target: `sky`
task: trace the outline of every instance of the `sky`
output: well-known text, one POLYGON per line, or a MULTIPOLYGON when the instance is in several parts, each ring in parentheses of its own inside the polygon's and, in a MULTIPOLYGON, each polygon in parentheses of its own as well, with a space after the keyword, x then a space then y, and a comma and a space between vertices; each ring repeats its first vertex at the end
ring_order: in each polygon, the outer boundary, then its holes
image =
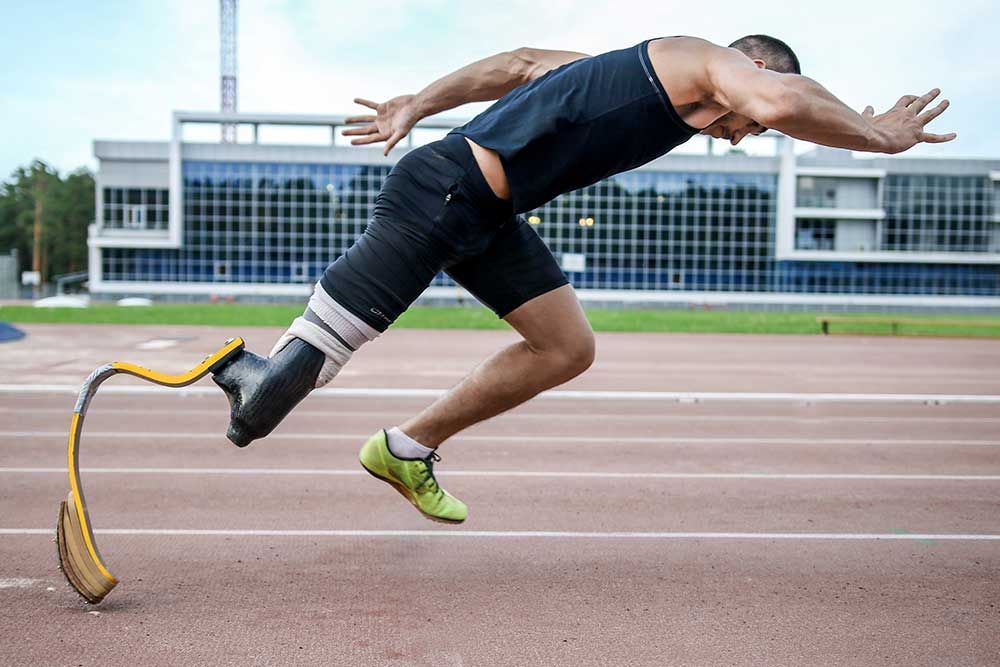
MULTIPOLYGON (((940 87, 953 106, 930 126, 933 132, 957 131, 960 137, 950 144, 918 147, 914 155, 1000 158, 996 118, 1000 104, 1000 3, 990 0, 957 0, 947 4, 889 0, 856 0, 780 2, 711 2, 551 0, 419 0, 242 0, 239 10, 239 109, 250 112, 345 114, 356 112, 353 97, 380 99, 414 91, 471 61, 521 46, 579 51, 594 54, 631 45, 650 37, 685 34, 725 44, 743 35, 763 32, 782 38, 798 53, 805 72, 859 111, 868 103, 883 111, 903 95, 940 87)), ((0 179, 38 157, 62 171, 95 166, 92 143, 95 139, 168 140, 172 110, 217 110, 219 106, 218 3, 211 0, 98 0, 91 2, 0 0, 0 179)), ((448 117, 471 117, 482 105, 450 111, 448 117)))

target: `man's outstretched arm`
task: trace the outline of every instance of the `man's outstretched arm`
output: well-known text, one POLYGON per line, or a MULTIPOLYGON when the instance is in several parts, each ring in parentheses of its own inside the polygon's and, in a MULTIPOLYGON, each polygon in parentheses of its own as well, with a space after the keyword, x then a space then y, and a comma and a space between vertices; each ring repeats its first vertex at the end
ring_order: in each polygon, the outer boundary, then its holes
POLYGON ((496 100, 515 88, 534 79, 559 66, 588 56, 581 53, 528 48, 524 47, 512 51, 501 53, 470 64, 432 83, 415 95, 405 95, 380 103, 357 97, 354 101, 376 111, 375 115, 349 117, 346 122, 351 125, 361 125, 343 131, 343 135, 360 137, 350 141, 354 146, 386 141, 384 155, 388 153, 410 130, 420 119, 467 103, 496 100))
POLYGON ((793 137, 823 145, 866 152, 900 153, 919 143, 943 143, 957 138, 954 133, 941 135, 925 132, 925 126, 947 109, 949 103, 946 99, 931 109, 924 110, 941 92, 935 89, 922 96, 905 95, 887 113, 876 115, 869 105, 861 115, 850 108, 817 82, 807 77, 760 69, 750 60, 734 50, 716 48, 708 60, 707 69, 708 90, 716 102, 767 127, 773 128, 793 137))

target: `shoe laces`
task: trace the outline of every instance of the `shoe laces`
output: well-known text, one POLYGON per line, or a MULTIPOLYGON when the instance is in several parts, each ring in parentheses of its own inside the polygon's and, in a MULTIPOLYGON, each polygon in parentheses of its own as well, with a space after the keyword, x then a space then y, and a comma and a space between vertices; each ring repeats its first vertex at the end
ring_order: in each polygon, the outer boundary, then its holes
POLYGON ((426 459, 422 459, 425 465, 424 473, 417 486, 417 489, 421 489, 426 485, 432 494, 439 495, 442 491, 434 476, 433 467, 434 463, 442 459, 436 452, 432 452, 426 459))

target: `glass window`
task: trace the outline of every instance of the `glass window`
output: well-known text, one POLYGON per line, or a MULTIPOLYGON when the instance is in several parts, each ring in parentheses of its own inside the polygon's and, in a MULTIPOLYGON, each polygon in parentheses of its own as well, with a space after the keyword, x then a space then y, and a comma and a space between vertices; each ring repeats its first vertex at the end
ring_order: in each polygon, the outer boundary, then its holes
POLYGON ((125 226, 131 228, 136 228, 141 229, 145 227, 146 221, 146 206, 142 205, 135 205, 126 207, 126 213, 125 226))
POLYGON ((836 230, 836 221, 828 219, 803 219, 796 222, 795 248, 801 250, 834 250, 836 230))
POLYGON ((877 178, 825 177, 799 176, 797 183, 797 203, 798 207, 821 208, 870 209, 879 207, 877 178))
MULTIPOLYGON (((776 175, 634 171, 566 195, 524 215, 541 221, 533 228, 555 253, 585 254, 585 270, 574 274, 574 284, 582 288, 790 291, 825 291, 833 293, 907 293, 921 289, 928 293, 1000 294, 1000 269, 993 266, 892 265, 862 263, 778 262, 774 257, 776 175), (579 225, 581 218, 595 223, 579 225)), ((363 233, 388 167, 364 165, 220 163, 188 160, 183 165, 184 247, 162 250, 106 249, 102 257, 110 281, 112 272, 122 279, 283 283, 312 281, 363 233)), ((993 233, 1000 225, 992 223, 996 186, 985 177, 948 177, 935 184, 926 175, 889 176, 884 179, 885 221, 798 220, 795 242, 797 249, 862 249, 869 244, 895 250, 935 248, 982 251, 1000 242, 993 233)), ((838 179, 799 177, 799 206, 810 196, 832 208, 877 208, 878 179, 838 179)), ((153 200, 146 191, 138 204, 129 204, 125 189, 109 188, 103 213, 106 225, 141 219, 146 229, 166 229, 169 212, 166 189, 158 189, 153 200), (146 206, 137 218, 132 205, 146 206)), ((434 279, 434 284, 453 284, 443 273, 434 279)))

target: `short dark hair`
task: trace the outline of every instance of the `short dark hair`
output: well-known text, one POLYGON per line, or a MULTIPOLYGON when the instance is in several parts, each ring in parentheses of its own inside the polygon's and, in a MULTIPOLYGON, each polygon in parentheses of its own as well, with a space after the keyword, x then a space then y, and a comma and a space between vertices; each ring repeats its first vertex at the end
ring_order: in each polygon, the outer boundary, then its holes
POLYGON ((752 59, 759 59, 765 62, 768 69, 778 72, 790 74, 801 74, 801 69, 799 61, 793 50, 783 41, 767 35, 756 34, 743 37, 730 44, 730 48, 734 48, 742 52, 752 59))

